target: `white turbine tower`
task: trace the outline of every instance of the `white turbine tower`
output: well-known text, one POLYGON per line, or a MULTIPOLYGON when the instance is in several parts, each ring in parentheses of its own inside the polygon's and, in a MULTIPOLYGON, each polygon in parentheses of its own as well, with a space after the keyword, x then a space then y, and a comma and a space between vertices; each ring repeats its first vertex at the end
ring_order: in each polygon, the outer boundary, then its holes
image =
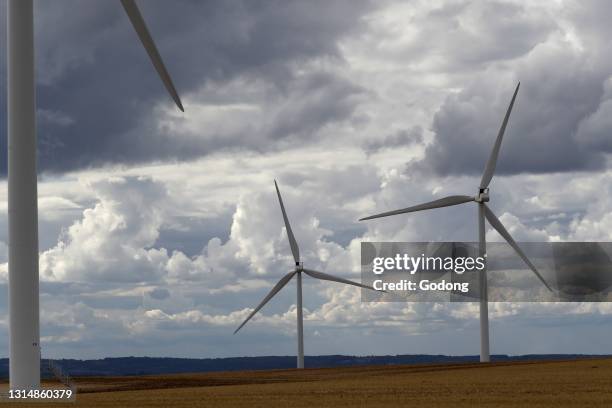
POLYGON ((317 279, 337 282, 374 290, 376 290, 372 287, 317 271, 303 268, 303 264, 300 260, 299 248, 291 228, 276 181, 275 185, 291 249, 295 263, 295 269, 280 279, 277 283, 261 302, 249 315, 246 319, 234 332, 235 335, 258 311, 282 289, 294 276, 297 276, 297 360, 297 368, 304 368, 304 350, 303 327, 302 300, 302 273, 317 279))
MULTIPOLYGON (((480 256, 485 256, 486 252, 485 223, 485 217, 490 224, 510 245, 547 288, 551 290, 535 267, 522 251, 500 221, 485 203, 489 201, 489 185, 493 176, 503 136, 520 86, 520 82, 516 88, 508 108, 491 153, 483 173, 478 193, 475 197, 464 195, 450 196, 422 204, 398 210, 383 213, 363 218, 360 221, 406 213, 457 205, 470 202, 476 202, 478 206, 479 250, 480 256)), ((480 362, 490 362, 489 339, 488 308, 487 279, 486 270, 482 270, 479 275, 480 290, 480 331, 481 335, 480 362)))
MULTIPOLYGON (((40 388, 40 358, 38 240, 36 132, 36 121, 33 4, 32 0, 9 0, 7 17, 8 45, 8 197, 9 225, 9 308, 10 388, 24 390, 40 388)), ((165 86, 179 108, 183 110, 182 104, 134 0, 120 0, 165 86)))

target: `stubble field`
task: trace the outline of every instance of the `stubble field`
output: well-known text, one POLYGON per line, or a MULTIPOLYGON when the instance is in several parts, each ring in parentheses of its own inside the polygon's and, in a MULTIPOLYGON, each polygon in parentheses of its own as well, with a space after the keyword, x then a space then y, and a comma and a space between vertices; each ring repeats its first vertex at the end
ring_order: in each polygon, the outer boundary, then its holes
MULTIPOLYGON (((447 407, 612 407, 612 359, 585 359, 576 361, 469 364, 398 366, 378 366, 296 370, 281 370, 131 377, 76 378, 78 388, 77 401, 67 406, 83 407, 283 407, 447 407)), ((23 402, 4 406, 41 407, 40 403, 33 404, 23 402)), ((61 406, 66 407, 67 403, 44 403, 46 407, 61 406)))

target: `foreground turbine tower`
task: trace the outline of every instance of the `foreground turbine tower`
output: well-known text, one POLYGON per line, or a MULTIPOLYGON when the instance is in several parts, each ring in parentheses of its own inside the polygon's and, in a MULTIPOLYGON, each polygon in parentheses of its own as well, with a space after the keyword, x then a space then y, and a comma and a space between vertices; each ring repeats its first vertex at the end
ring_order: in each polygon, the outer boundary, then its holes
POLYGON ((310 269, 305 269, 300 261, 299 247, 292 231, 276 181, 275 185, 291 249, 295 263, 295 269, 280 279, 277 283, 261 302, 249 315, 246 319, 234 332, 234 335, 272 298, 295 276, 297 277, 297 368, 304 368, 304 353, 302 299, 302 273, 316 279, 332 281, 356 286, 368 289, 376 290, 372 287, 310 269))
MULTIPOLYGON (((379 214, 360 219, 360 221, 406 213, 450 206, 471 202, 477 202, 478 208, 479 256, 486 256, 485 218, 490 224, 510 245, 547 288, 551 290, 530 260, 526 256, 499 220, 486 204, 489 200, 489 185, 493 177, 503 137, 520 85, 520 82, 516 88, 508 108, 489 158, 484 170, 477 196, 450 196, 430 202, 402 209, 379 214)), ((481 339, 480 362, 490 362, 489 339, 488 302, 487 281, 486 270, 482 270, 479 275, 480 291, 480 317, 481 339)))
MULTIPOLYGON (((7 17, 8 45, 8 200, 9 222, 9 311, 10 385, 12 389, 28 390, 40 388, 40 359, 38 242, 36 140, 36 121, 33 8, 32 0, 9 0, 7 17)), ((137 7, 133 0, 121 0, 123 6, 165 86, 179 108, 183 110, 181 102, 137 7)))

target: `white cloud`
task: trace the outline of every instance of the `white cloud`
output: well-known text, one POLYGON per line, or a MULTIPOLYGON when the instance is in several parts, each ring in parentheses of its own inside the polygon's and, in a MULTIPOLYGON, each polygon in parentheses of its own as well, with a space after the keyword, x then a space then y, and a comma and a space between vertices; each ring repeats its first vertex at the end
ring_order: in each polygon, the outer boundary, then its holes
POLYGON ((155 280, 161 277, 167 256, 165 249, 150 248, 156 241, 163 221, 162 214, 163 199, 166 193, 161 186, 146 178, 111 178, 93 183, 91 187, 99 200, 95 207, 84 210, 82 219, 71 225, 59 239, 56 246, 42 253, 40 259, 40 272, 43 279, 71 281, 146 281, 155 280))

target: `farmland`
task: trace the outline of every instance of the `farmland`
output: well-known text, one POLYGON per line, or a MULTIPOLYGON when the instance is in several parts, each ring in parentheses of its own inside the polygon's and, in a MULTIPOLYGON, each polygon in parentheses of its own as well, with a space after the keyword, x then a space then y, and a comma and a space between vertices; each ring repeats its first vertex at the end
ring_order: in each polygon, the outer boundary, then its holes
MULTIPOLYGON (((72 407, 115 407, 119 406, 146 407, 299 407, 393 407, 400 406, 423 407, 471 407, 475 406, 498 407, 612 407, 612 359, 583 359, 571 361, 522 362, 445 364, 437 364, 402 366, 375 366, 296 370, 278 370, 129 377, 85 377, 76 379, 78 390, 77 402, 72 407)), ((22 407, 42 405, 22 402, 14 405, 22 407)), ((66 406, 66 404, 47 403, 42 406, 66 406)))

